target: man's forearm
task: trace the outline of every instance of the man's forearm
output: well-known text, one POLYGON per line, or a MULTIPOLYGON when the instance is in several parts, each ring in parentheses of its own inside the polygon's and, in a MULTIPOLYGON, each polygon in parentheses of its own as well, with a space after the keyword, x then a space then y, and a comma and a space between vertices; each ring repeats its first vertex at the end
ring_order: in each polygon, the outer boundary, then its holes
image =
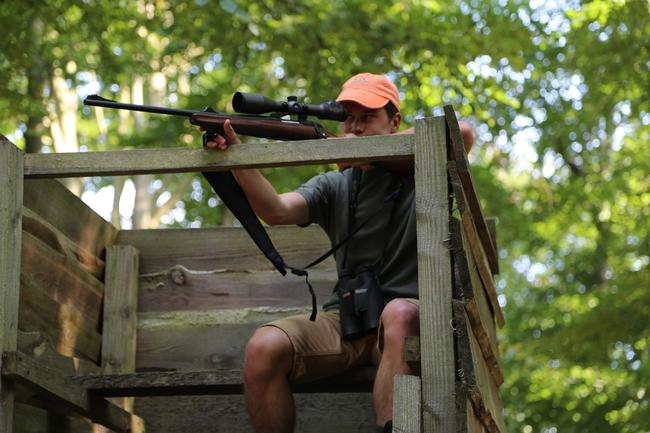
POLYGON ((274 216, 278 214, 282 206, 278 193, 270 182, 256 169, 241 169, 232 171, 235 178, 244 192, 256 214, 266 222, 272 225, 274 216))

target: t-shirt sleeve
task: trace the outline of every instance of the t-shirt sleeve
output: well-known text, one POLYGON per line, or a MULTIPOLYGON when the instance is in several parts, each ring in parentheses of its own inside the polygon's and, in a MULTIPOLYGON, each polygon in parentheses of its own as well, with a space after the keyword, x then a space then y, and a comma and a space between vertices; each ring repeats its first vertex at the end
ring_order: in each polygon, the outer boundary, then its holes
POLYGON ((308 205, 309 211, 309 223, 316 223, 328 231, 331 223, 331 219, 332 205, 336 199, 337 186, 340 181, 340 173, 334 172, 329 172, 315 176, 296 190, 300 194, 304 197, 308 205))

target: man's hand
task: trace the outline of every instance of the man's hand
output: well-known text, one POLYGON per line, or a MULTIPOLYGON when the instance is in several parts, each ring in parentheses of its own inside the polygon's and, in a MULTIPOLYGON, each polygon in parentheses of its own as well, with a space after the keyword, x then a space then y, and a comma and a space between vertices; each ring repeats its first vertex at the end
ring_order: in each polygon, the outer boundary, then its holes
MULTIPOLYGON (((229 145, 234 144, 241 144, 241 141, 238 136, 235 132, 233 128, 229 119, 224 122, 224 136, 217 134, 215 135, 214 139, 206 143, 206 148, 223 150, 227 149, 229 145)), ((202 126, 199 130, 206 131, 202 126)))

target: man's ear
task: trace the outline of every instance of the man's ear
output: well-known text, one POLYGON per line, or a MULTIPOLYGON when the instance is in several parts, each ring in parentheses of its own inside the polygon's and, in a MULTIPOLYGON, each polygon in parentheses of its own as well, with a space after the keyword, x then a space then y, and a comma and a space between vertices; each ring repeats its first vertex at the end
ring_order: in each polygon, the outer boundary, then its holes
POLYGON ((397 112, 393 117, 391 120, 391 133, 394 133, 398 131, 400 126, 401 120, 401 113, 397 112))

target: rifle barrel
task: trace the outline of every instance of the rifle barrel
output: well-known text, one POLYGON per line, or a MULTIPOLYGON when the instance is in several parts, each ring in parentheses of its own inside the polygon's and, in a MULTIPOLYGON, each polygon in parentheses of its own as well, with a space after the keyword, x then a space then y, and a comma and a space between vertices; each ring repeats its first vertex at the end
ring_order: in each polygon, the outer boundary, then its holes
POLYGON ((194 110, 173 109, 171 108, 142 105, 116 102, 102 97, 98 95, 88 95, 83 102, 85 105, 106 107, 108 108, 123 109, 134 111, 146 112, 170 115, 190 117, 198 111, 194 110))

